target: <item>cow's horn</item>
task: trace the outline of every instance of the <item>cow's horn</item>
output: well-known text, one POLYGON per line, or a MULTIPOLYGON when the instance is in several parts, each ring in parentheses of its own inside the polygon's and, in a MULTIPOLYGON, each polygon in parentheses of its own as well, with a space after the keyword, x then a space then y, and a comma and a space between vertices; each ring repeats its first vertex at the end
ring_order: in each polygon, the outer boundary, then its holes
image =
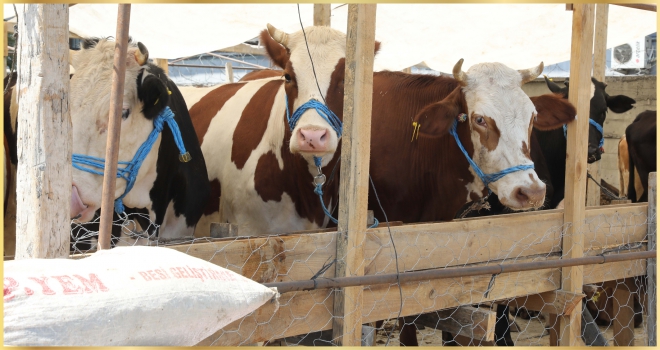
POLYGON ((467 77, 466 73, 462 71, 462 65, 464 60, 461 58, 456 64, 453 69, 453 75, 456 80, 463 86, 467 86, 467 77))
POLYGON ((522 85, 535 79, 541 74, 544 68, 544 65, 542 61, 537 67, 532 68, 518 71, 521 75, 522 80, 521 81, 521 85, 522 85))
POLYGON ((267 28, 269 33, 274 40, 286 47, 287 47, 288 39, 288 34, 276 28, 270 24, 267 24, 267 28))
POLYGON ((140 66, 141 66, 147 63, 149 57, 149 53, 146 47, 140 42, 138 42, 138 49, 134 53, 136 60, 140 66))

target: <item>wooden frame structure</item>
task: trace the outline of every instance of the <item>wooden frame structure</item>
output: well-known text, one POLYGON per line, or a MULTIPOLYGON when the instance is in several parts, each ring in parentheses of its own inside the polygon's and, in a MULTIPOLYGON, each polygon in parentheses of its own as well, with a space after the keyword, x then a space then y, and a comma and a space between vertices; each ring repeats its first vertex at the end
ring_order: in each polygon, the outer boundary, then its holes
MULTIPOLYGON (((346 133, 342 145, 341 195, 338 231, 237 239, 233 238, 172 248, 229 268, 262 283, 283 279, 308 279, 330 259, 337 258, 337 269, 326 272, 325 277, 383 273, 382 265, 390 274, 394 267, 384 263, 394 258, 391 252, 382 249, 381 243, 390 241, 387 228, 364 229, 367 207, 372 75, 376 5, 350 5, 348 20, 344 120, 346 133), (294 257, 282 253, 295 246, 297 256, 309 254, 304 267, 294 257), (258 261, 245 260, 245 251, 253 251, 257 246, 259 251, 258 261)), ((446 237, 447 245, 444 249, 454 249, 493 235, 508 239, 513 249, 522 249, 522 243, 533 238, 528 232, 543 231, 568 223, 582 223, 591 217, 615 215, 632 218, 632 225, 613 225, 604 232, 600 229, 587 233, 581 225, 571 225, 563 236, 558 231, 553 237, 534 245, 534 253, 516 257, 520 261, 529 261, 542 253, 548 260, 599 254, 601 248, 617 243, 625 250, 624 244, 638 242, 638 246, 627 251, 654 250, 656 226, 655 173, 652 177, 649 204, 615 205, 599 208, 585 208, 586 166, 586 155, 588 126, 588 118, 579 118, 568 129, 567 183, 565 209, 497 216, 486 219, 465 219, 452 222, 398 226, 393 229, 395 242, 404 242, 413 233, 420 242, 434 242, 430 238, 446 237), (646 214, 650 220, 639 223, 646 214), (592 245, 585 249, 584 242, 592 245)), ((655 258, 647 264, 642 260, 504 274, 495 278, 490 295, 483 295, 491 280, 490 275, 472 278, 473 291, 462 293, 460 284, 453 280, 433 280, 421 286, 417 283, 402 285, 404 296, 416 296, 416 302, 404 304, 401 317, 495 300, 514 300, 517 305, 554 312, 559 321, 558 334, 562 345, 577 345, 580 335, 579 314, 583 284, 646 275, 655 283, 655 258)), ((278 311, 273 304, 266 304, 252 314, 225 327, 223 331, 230 331, 217 342, 211 336, 199 345, 232 345, 255 342, 333 328, 333 337, 338 345, 360 346, 358 326, 364 323, 395 317, 390 306, 399 301, 399 290, 377 284, 367 294, 357 287, 350 287, 337 294, 334 290, 320 290, 282 295, 278 311), (255 331, 239 332, 244 326, 255 331)), ((574 4, 574 10, 570 101, 577 106, 578 115, 589 115, 589 93, 595 10, 594 4, 574 4)), ((403 267, 414 262, 415 270, 473 264, 506 263, 499 247, 480 246, 483 253, 470 255, 468 260, 455 259, 452 255, 434 254, 426 256, 422 249, 402 257, 403 267)), ((487 330, 470 334, 487 337, 493 334, 487 330)), ((655 315, 653 311, 649 328, 655 330, 655 315)), ((482 318, 487 325, 492 316, 486 312, 482 318)), ((657 338, 649 332, 649 341, 654 346, 657 338)), ((627 345, 621 335, 615 342, 627 345)), ((654 283, 649 291, 655 293, 656 287, 654 283)), ((319 14, 318 23, 325 23, 319 14)))

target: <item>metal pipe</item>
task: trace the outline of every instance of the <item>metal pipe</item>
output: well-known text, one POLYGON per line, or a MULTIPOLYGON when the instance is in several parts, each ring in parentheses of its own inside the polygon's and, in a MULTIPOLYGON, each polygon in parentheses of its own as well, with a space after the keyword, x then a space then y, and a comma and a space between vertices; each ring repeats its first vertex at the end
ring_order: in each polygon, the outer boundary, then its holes
MULTIPOLYGON (((447 268, 399 273, 399 279, 401 283, 434 279, 465 277, 481 275, 485 275, 565 267, 598 264, 630 260, 655 258, 658 253, 654 250, 619 254, 594 256, 532 262, 470 267, 447 268)), ((352 277, 330 278, 322 278, 311 280, 284 282, 265 283, 265 287, 276 287, 279 293, 320 289, 395 283, 397 282, 397 274, 383 274, 381 275, 373 275, 352 277)))
POLYGON ((205 53, 207 54, 216 57, 244 64, 255 67, 256 68, 267 69, 267 67, 262 66, 239 60, 235 59, 225 56, 217 54, 211 52, 205 53))
POLYGON ((98 249, 109 249, 112 225, 114 207, 117 166, 120 135, 121 117, 123 102, 123 94, 125 78, 126 60, 128 44, 131 4, 118 4, 118 11, 116 37, 113 68, 112 83, 110 95, 110 106, 105 161, 101 207, 100 226, 98 241, 98 249))
POLYGON ((657 12, 657 5, 647 4, 613 4, 613 5, 637 9, 650 11, 655 12, 657 12))
MULTIPOLYGON (((203 65, 183 64, 171 64, 170 62, 169 66, 172 67, 181 67, 202 68, 221 69, 225 69, 225 67, 223 66, 207 66, 203 65)), ((262 70, 262 68, 250 67, 237 67, 233 66, 232 68, 234 69, 245 70, 262 70)))

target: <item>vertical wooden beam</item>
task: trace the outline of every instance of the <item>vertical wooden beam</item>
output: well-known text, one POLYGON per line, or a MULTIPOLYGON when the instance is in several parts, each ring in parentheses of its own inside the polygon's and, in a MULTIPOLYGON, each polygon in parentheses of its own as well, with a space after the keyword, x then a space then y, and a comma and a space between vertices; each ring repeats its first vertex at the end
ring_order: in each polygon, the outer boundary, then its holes
MULTIPOLYGON (((577 107, 578 120, 568 125, 567 136, 567 156, 564 219, 564 223, 569 224, 563 236, 562 247, 562 257, 569 258, 583 257, 584 239, 583 229, 585 209, 587 156, 591 81, 590 76, 592 64, 592 51, 593 45, 595 4, 573 4, 573 20, 570 68, 571 88, 569 92, 569 101, 577 107)), ((570 315, 559 316, 560 326, 560 345, 565 346, 579 346, 581 331, 581 313, 582 307, 581 302, 570 315)), ((574 293, 581 293, 583 284, 583 266, 562 268, 562 290, 574 293)))
POLYGON ((154 59, 154 64, 158 66, 162 69, 163 69, 166 74, 169 75, 169 71, 168 60, 166 59, 161 58, 158 58, 154 59))
POLYGON ((116 37, 110 98, 110 103, 107 140, 106 146, 104 175, 103 182, 101 207, 100 226, 98 241, 98 249, 111 249, 110 241, 114 208, 116 177, 120 137, 121 117, 123 102, 123 93, 125 78, 126 58, 127 54, 131 4, 119 4, 118 9, 116 37))
MULTIPOLYGON (((594 54, 593 77, 602 82, 605 82, 606 58, 606 52, 609 4, 597 4, 596 7, 595 33, 594 42, 594 54)), ((592 181, 587 181, 587 206, 600 206, 601 188, 592 181)), ((588 165, 587 170, 599 184, 601 179, 599 172, 600 161, 588 165)))
POLYGON ((69 8, 67 4, 23 4, 19 12, 18 63, 18 79, 15 87, 18 93, 18 140, 16 248, 15 259, 36 258, 64 258, 69 256, 70 219, 70 206, 72 182, 71 155, 72 151, 71 124, 69 109, 69 69, 68 30, 69 8))
MULTIPOLYGON (((647 320, 648 346, 657 346, 657 276, 657 259, 648 259, 647 266, 647 287, 648 313, 647 320)), ((648 250, 657 250, 657 172, 651 172, 648 178, 648 214, 647 218, 648 226, 647 236, 648 244, 648 250)))
MULTIPOLYGON (((372 96, 376 4, 350 4, 348 10, 348 21, 346 51, 345 88, 343 120, 344 124, 344 133, 342 143, 342 160, 338 224, 336 277, 364 275, 364 260, 363 255, 367 216, 367 207, 369 184, 368 177, 369 173, 372 96)), ((334 298, 333 339, 337 345, 352 346, 361 346, 362 287, 349 287, 336 290, 334 298)))
POLYGON ((225 72, 227 77, 227 81, 230 83, 234 83, 233 67, 232 66, 231 62, 227 62, 225 65, 225 72))
POLYGON ((331 4, 314 4, 314 26, 331 26, 331 4))

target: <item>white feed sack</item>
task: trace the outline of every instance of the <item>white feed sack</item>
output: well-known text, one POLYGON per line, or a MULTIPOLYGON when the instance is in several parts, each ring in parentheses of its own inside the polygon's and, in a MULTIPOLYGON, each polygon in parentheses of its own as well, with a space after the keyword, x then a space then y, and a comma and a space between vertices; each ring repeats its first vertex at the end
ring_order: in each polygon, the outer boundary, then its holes
POLYGON ((113 249, 100 251, 87 258, 79 260, 59 259, 33 259, 4 262, 4 345, 35 346, 59 345, 64 346, 164 345, 173 346, 193 346, 228 324, 248 314, 267 302, 278 302, 277 292, 240 275, 205 261, 168 248, 148 247, 118 247, 113 249))

